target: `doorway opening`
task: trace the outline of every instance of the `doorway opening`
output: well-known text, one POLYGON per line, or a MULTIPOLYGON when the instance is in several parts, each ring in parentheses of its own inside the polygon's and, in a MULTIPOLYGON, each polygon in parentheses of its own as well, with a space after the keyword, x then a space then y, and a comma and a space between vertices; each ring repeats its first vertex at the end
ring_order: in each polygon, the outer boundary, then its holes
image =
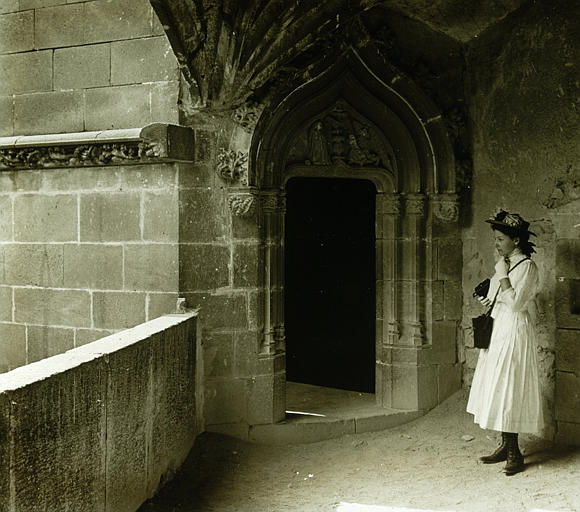
POLYGON ((375 204, 376 188, 372 182, 358 179, 293 178, 288 181, 286 189, 287 204, 285 230, 285 298, 286 361, 287 381, 368 393, 375 393, 375 303, 376 299, 375 248, 375 204))

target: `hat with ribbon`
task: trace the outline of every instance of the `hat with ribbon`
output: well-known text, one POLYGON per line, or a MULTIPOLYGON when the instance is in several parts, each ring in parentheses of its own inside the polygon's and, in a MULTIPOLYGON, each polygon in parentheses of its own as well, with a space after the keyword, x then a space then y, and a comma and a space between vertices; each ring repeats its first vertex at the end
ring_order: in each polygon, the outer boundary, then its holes
POLYGON ((487 220, 485 222, 498 226, 504 227, 514 232, 523 233, 527 232, 531 235, 536 236, 533 232, 529 231, 530 223, 526 221, 518 214, 514 213, 510 213, 504 210, 500 210, 494 217, 487 220))

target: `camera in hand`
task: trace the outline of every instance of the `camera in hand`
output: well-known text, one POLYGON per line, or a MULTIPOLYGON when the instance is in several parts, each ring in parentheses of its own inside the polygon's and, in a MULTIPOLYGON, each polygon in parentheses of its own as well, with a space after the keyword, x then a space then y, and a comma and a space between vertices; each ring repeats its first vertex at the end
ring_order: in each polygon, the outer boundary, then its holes
POLYGON ((473 295, 475 297, 477 296, 486 297, 488 293, 490 285, 490 281, 489 279, 485 279, 485 280, 478 284, 475 288, 473 295))

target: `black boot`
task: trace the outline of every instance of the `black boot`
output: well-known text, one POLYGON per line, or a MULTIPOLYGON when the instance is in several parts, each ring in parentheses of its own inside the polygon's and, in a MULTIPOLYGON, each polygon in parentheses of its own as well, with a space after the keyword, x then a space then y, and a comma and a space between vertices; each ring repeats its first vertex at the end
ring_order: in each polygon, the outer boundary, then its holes
POLYGON ((507 441, 507 461, 504 470, 507 476, 510 476, 524 470, 524 458, 519 449, 518 442, 518 433, 506 433, 507 441))
POLYGON ((501 443, 497 449, 493 453, 489 455, 480 457, 480 459, 483 463, 488 464, 496 463, 501 462, 506 460, 508 451, 507 448, 507 440, 506 433, 502 432, 502 439, 501 443))

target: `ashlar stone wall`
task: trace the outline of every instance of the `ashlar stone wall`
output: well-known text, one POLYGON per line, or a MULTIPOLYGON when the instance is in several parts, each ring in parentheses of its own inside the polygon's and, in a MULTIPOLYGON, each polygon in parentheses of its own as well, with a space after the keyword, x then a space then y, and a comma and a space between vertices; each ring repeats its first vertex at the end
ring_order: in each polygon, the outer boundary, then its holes
POLYGON ((178 293, 178 167, 182 164, 158 164, 152 165, 24 170, 0 173, 1 238, 0 243, 0 370, 3 371, 59 353, 174 310, 178 293))
POLYGON ((140 127, 155 122, 178 123, 179 72, 176 60, 163 29, 147 0, 93 0, 87 1, 53 0, 3 0, 0 4, 0 136, 43 134, 140 127))

